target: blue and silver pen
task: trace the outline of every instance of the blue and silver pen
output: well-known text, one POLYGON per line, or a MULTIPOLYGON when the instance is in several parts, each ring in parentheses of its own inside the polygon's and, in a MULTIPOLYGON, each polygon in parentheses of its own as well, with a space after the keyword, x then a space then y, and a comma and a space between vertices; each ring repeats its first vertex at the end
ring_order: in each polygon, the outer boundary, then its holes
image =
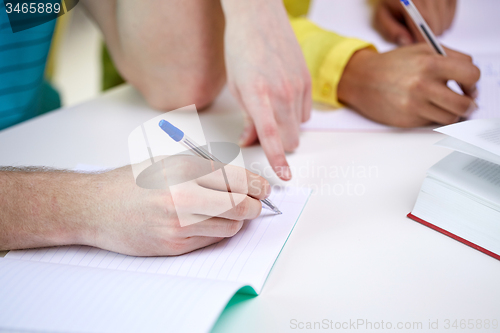
MULTIPOLYGON (((166 133, 175 141, 181 143, 200 157, 209 160, 222 163, 222 162, 191 139, 182 131, 167 121, 161 120, 159 123, 160 128, 166 133)), ((264 199, 260 201, 265 205, 262 206, 271 210, 277 214, 283 214, 269 199, 264 199)), ((227 178, 226 183, 227 185, 227 178)))
POLYGON ((445 51, 438 41, 436 37, 420 13, 412 1, 413 0, 400 0, 403 6, 413 21, 413 22, 417 27, 429 45, 440 55, 447 56, 445 51))

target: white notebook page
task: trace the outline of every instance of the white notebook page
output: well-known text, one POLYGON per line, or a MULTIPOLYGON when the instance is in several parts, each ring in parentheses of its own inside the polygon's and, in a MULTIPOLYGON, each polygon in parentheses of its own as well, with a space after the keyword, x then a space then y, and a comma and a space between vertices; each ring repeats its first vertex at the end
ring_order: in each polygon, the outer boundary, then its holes
POLYGON ((86 246, 70 246, 25 250, 12 251, 7 254, 6 258, 53 263, 118 270, 164 274, 174 276, 184 276, 225 281, 236 281, 250 285, 259 293, 275 261, 300 215, 310 194, 310 189, 302 188, 286 188, 282 189, 274 189, 270 199, 283 211, 283 215, 275 215, 268 210, 263 209, 261 216, 251 221, 247 221, 241 231, 234 236, 211 246, 181 256, 171 257, 139 257, 129 256, 86 246))
POLYGON ((495 119, 476 119, 451 125, 436 129, 436 131, 444 134, 448 136, 470 144, 485 151, 500 157, 500 116, 495 119))
POLYGON ((184 332, 188 333, 209 332, 229 300, 241 287, 240 283, 175 277, 141 273, 106 270, 93 268, 16 260, 0 258, 0 331, 73 332, 114 332, 118 333, 139 332, 184 332))
POLYGON ((478 84, 479 97, 478 97, 477 102, 479 109, 471 115, 470 119, 481 119, 500 118, 500 55, 478 55, 474 57, 474 61, 481 71, 481 78, 478 84))

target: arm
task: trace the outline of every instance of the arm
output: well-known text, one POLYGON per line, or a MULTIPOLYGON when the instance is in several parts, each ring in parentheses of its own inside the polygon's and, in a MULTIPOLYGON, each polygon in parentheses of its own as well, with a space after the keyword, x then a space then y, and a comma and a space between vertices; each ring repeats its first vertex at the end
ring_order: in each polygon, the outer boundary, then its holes
POLYGON ((0 250, 71 244, 83 244, 90 235, 91 221, 95 219, 93 215, 93 199, 96 195, 98 190, 97 183, 93 182, 94 176, 67 172, 30 168, 17 169, 13 168, 3 168, 0 172, 0 235, 0 250))
POLYGON ((104 6, 100 0, 85 0, 85 5, 102 30, 111 54, 121 74, 143 94, 150 105, 156 108, 167 110, 195 103, 200 108, 209 105, 215 98, 224 84, 227 75, 229 88, 247 115, 247 121, 240 142, 243 146, 250 145, 259 139, 271 165, 280 178, 288 180, 292 177, 285 156, 285 151, 292 151, 299 145, 299 124, 309 118, 311 105, 310 80, 306 65, 290 26, 281 0, 230 1, 208 0, 167 1, 155 0, 144 2, 133 0, 109 0, 104 6))
POLYGON ((282 0, 263 0, 245 1, 221 0, 226 21, 225 40, 225 54, 229 88, 241 105, 247 116, 245 129, 240 140, 240 145, 247 146, 259 140, 271 165, 279 177, 284 180, 288 180, 292 177, 285 155, 285 151, 292 152, 299 145, 299 125, 309 119, 311 106, 311 86, 309 73, 301 51, 290 25, 282 0))
POLYGON ((222 176, 214 173, 210 161, 190 156, 177 156, 161 162, 160 167, 152 170, 147 179, 157 184, 163 184, 163 189, 150 189, 137 186, 130 166, 99 174, 88 174, 38 169, 3 169, 0 173, 0 250, 74 244, 87 245, 131 255, 175 255, 185 253, 217 242, 224 238, 233 236, 243 226, 243 220, 255 218, 260 213, 262 206, 258 200, 267 197, 271 187, 264 179, 241 168, 230 166, 225 168, 237 206, 220 212, 219 207, 224 207, 229 199, 222 176), (194 219, 199 222, 192 224, 183 223, 194 219), (178 183, 173 191, 172 183, 178 183))
POLYGON ((417 127, 433 123, 450 124, 467 115, 475 109, 475 85, 479 78, 479 70, 473 65, 470 57, 451 50, 448 58, 437 55, 425 44, 401 48, 391 52, 380 54, 368 43, 355 39, 342 37, 330 32, 323 30, 304 18, 294 18, 292 23, 312 76, 314 101, 340 106, 342 102, 369 118, 385 124, 401 127, 417 127), (455 93, 446 86, 447 80, 456 80, 464 85, 467 95, 463 96, 455 93))
POLYGON ((337 97, 338 85, 344 69, 352 56, 359 50, 367 48, 376 51, 374 46, 367 42, 354 38, 350 38, 344 37, 332 32, 324 30, 305 18, 301 17, 290 18, 291 25, 298 40, 311 75, 312 85, 312 96, 314 101, 339 107, 342 105, 337 97))
POLYGON ((126 0, 82 0, 81 2, 102 32, 107 46, 115 65, 123 78, 141 92, 148 103, 154 108, 167 111, 195 103, 200 110, 209 105, 219 93, 225 83, 225 72, 223 42, 224 19, 219 0, 196 0, 174 1, 150 0, 146 1, 126 0))

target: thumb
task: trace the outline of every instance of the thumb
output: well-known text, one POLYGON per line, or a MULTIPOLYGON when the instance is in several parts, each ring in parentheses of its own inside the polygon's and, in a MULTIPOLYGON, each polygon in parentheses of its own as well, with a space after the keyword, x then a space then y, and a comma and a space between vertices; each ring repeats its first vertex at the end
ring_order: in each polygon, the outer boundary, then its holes
POLYGON ((413 39, 411 34, 408 30, 408 28, 395 17, 388 7, 382 5, 378 9, 376 13, 375 19, 377 23, 376 26, 380 33, 388 40, 401 46, 409 45, 413 43, 413 39))
POLYGON ((256 129, 252 119, 247 115, 245 115, 245 122, 244 129, 241 135, 239 140, 239 144, 241 147, 245 147, 250 145, 254 143, 257 139, 258 138, 256 129))

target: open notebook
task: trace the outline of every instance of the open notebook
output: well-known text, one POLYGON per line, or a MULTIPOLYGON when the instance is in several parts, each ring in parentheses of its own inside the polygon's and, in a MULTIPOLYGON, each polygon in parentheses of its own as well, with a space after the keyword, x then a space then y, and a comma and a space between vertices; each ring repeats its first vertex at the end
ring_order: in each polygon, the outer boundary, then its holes
POLYGON ((274 215, 265 209, 258 218, 246 222, 241 231, 233 237, 208 247, 184 255, 173 257, 133 257, 85 246, 69 246, 8 252, 4 259, 0 259, 0 329, 77 332, 208 332, 232 296, 243 288, 243 292, 255 294, 260 293, 273 265, 300 215, 310 195, 310 190, 302 188, 284 188, 272 191, 271 200, 283 211, 283 215, 274 215))

